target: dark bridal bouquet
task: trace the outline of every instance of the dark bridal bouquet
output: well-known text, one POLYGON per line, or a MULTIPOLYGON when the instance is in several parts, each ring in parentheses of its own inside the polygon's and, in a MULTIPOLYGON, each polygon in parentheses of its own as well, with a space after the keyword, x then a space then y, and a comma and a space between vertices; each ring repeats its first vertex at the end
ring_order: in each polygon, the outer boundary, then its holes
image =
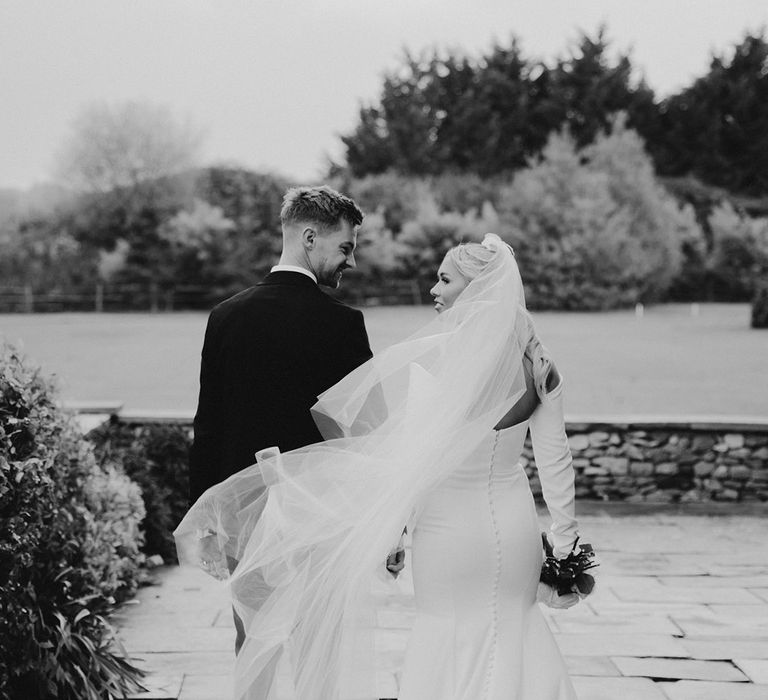
POLYGON ((586 571, 600 565, 595 561, 595 554, 590 544, 578 544, 577 538, 570 553, 565 558, 559 559, 555 558, 552 547, 545 533, 541 533, 545 556, 540 575, 540 581, 556 590, 559 596, 574 593, 585 596, 592 592, 595 584, 594 578, 586 571))

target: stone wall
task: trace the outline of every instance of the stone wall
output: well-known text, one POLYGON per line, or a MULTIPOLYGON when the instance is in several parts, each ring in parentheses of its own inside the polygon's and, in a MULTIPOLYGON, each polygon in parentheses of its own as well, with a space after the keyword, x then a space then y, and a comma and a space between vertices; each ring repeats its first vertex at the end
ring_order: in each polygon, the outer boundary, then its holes
MULTIPOLYGON (((714 501, 768 501, 768 420, 748 423, 659 421, 627 422, 617 421, 569 421, 567 427, 576 473, 576 498, 614 501, 668 503, 714 501)), ((534 493, 539 497, 541 490, 529 438, 524 453, 524 464, 534 493)))
MULTIPOLYGON (((576 494, 579 499, 652 503, 739 502, 768 502, 768 419, 744 421, 729 419, 635 419, 618 418, 567 419, 567 429, 576 472, 576 494)), ((174 424, 190 440, 192 414, 179 412, 128 412, 117 409, 110 417, 113 422, 131 425, 154 424, 174 424)), ((534 494, 540 498, 541 490, 529 438, 522 459, 534 494)), ((79 407, 81 419, 87 420, 88 430, 96 423, 109 419, 110 415, 88 416, 79 407)))

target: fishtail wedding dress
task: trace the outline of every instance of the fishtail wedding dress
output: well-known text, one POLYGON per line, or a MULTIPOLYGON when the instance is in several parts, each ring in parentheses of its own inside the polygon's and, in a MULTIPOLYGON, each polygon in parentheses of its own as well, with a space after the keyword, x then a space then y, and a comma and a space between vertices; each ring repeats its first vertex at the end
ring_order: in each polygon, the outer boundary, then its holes
POLYGON ((562 421, 562 381, 537 408, 530 420, 506 429, 491 432, 462 465, 425 499, 417 516, 413 533, 412 558, 417 617, 407 651, 398 700, 572 700, 576 697, 559 651, 535 599, 542 560, 540 528, 527 476, 519 460, 530 423, 538 471, 554 523, 551 537, 567 552, 576 535, 573 511, 573 482, 571 461, 562 421))
POLYGON ((290 658, 290 692, 296 700, 376 700, 374 632, 376 618, 373 593, 385 573, 384 562, 407 522, 415 516, 413 560, 418 615, 403 675, 401 700, 573 700, 573 693, 560 655, 534 600, 542 555, 537 520, 525 474, 517 464, 526 430, 529 426, 544 493, 553 521, 552 537, 558 554, 567 554, 577 534, 573 511, 573 475, 563 426, 561 385, 549 394, 537 385, 541 402, 527 422, 496 433, 491 429, 526 392, 525 354, 536 364, 547 360, 531 349, 535 335, 525 305, 522 283, 512 250, 492 233, 482 243, 493 253, 489 264, 462 291, 453 306, 408 339, 381 352, 319 397, 312 413, 325 442, 282 454, 276 450, 260 452, 257 463, 204 492, 175 531, 180 559, 228 580, 234 607, 245 625, 246 639, 235 664, 235 697, 241 700, 280 700, 273 672, 279 658, 290 658))

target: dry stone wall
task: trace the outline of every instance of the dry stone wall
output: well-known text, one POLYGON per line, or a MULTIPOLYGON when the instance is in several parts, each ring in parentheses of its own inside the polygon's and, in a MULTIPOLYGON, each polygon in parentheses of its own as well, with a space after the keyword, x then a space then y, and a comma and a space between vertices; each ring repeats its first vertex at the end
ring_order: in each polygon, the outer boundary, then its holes
MULTIPOLYGON (((696 420, 639 420, 630 422, 625 417, 567 421, 567 429, 576 475, 576 496, 580 499, 652 503, 741 502, 768 503, 768 419, 743 422, 725 419, 719 422, 696 420)), ((191 438, 191 414, 158 415, 118 411, 112 417, 113 422, 136 426, 146 424, 174 424, 188 442, 191 438)), ((522 460, 534 494, 540 499, 541 489, 529 438, 526 442, 522 460)), ((89 421, 86 429, 94 427, 89 421)))
MULTIPOLYGON (((570 422, 567 427, 576 475, 576 498, 615 501, 668 503, 714 501, 732 502, 749 501, 768 501, 768 423, 702 423, 680 422, 628 423, 617 422, 570 422)), ((529 437, 523 456, 523 462, 533 491, 539 497, 541 489, 529 437)))

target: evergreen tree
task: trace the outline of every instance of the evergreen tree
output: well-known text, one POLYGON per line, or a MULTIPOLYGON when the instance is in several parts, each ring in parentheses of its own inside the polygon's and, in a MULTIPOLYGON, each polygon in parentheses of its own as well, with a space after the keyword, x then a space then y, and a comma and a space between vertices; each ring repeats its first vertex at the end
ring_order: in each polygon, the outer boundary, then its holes
POLYGON ((514 39, 508 49, 496 44, 490 54, 475 64, 466 58, 449 57, 441 66, 440 92, 442 121, 438 129, 440 172, 462 171, 475 173, 484 176, 513 171, 525 166, 528 158, 540 152, 551 130, 557 126, 557 118, 550 90, 550 73, 545 65, 529 61, 522 53, 518 44, 514 39))
POLYGON ((615 62, 611 62, 607 54, 610 44, 606 37, 606 27, 600 27, 594 39, 586 34, 582 35, 575 50, 568 58, 559 60, 553 71, 551 93, 557 104, 556 127, 567 126, 578 147, 582 147, 593 142, 599 133, 609 129, 613 115, 620 111, 626 113, 628 125, 642 132, 650 129, 655 117, 654 93, 641 79, 635 84, 634 71, 629 55, 621 54, 615 62))
POLYGON ((417 59, 407 54, 400 68, 385 77, 379 104, 361 109, 359 122, 352 133, 342 137, 349 169, 356 178, 392 170, 404 175, 424 175, 450 173, 474 173, 483 177, 514 172, 525 167, 529 159, 539 154, 551 132, 567 124, 580 147, 592 141, 598 132, 609 128, 612 113, 626 110, 630 125, 648 131, 656 118, 653 92, 641 81, 635 86, 630 58, 624 54, 614 63, 606 56, 609 45, 602 28, 594 39, 584 35, 572 56, 558 61, 554 69, 525 56, 514 37, 508 46, 494 45, 488 54, 475 60, 454 51, 417 59))
POLYGON ((401 68, 385 77, 379 106, 363 107, 360 112, 360 121, 353 134, 341 138, 347 149, 347 163, 355 176, 380 173, 392 168, 401 173, 416 174, 426 174, 434 171, 437 130, 440 117, 436 96, 438 89, 437 58, 428 59, 416 58, 406 53, 401 68))
POLYGON ((687 88, 662 103, 658 128, 648 143, 661 174, 674 176, 693 175, 708 184, 722 187, 731 192, 756 196, 768 194, 768 75, 768 44, 762 35, 747 35, 735 49, 730 59, 721 56, 712 58, 709 72, 687 88))

